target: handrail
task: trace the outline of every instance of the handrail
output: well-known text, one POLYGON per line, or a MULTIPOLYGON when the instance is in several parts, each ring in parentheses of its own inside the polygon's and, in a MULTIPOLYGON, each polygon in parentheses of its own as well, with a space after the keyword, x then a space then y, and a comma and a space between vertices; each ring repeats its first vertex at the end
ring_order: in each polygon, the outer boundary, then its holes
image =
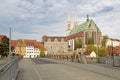
POLYGON ((19 56, 15 56, 12 60, 7 63, 0 68, 0 80, 15 80, 16 77, 18 72, 18 61, 22 58, 19 56))

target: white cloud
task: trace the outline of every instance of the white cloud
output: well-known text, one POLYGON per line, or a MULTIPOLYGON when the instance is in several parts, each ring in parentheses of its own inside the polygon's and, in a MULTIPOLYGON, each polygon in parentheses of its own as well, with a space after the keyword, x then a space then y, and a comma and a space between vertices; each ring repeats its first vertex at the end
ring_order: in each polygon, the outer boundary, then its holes
POLYGON ((88 0, 45 0, 9 0, 11 1, 5 0, 1 0, 0 7, 0 34, 7 33, 5 29, 9 29, 10 25, 13 29, 13 33, 16 33, 14 34, 13 35, 13 39, 22 38, 30 38, 34 39, 41 40, 41 36, 45 34, 48 35, 65 35, 65 33, 67 17, 68 8, 70 8, 71 14, 72 23, 70 24, 73 24, 74 13, 75 9, 77 12, 79 23, 80 24, 85 21, 86 17, 86 14, 90 14, 90 18, 95 18, 95 21, 100 28, 103 33, 103 34, 108 35, 111 37, 118 38, 120 39, 119 35, 120 11, 120 1, 118 0, 88 0), (2 28, 3 27, 5 28, 2 28))

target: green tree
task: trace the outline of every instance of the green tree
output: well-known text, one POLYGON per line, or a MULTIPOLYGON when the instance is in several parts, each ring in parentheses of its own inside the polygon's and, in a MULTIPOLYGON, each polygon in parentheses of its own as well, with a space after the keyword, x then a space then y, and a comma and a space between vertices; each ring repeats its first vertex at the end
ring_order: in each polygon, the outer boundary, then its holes
POLYGON ((9 40, 5 35, 2 39, 1 43, 0 44, 0 54, 3 58, 5 55, 7 57, 9 50, 9 40))
POLYGON ((75 45, 74 43, 75 47, 75 51, 77 48, 82 48, 82 42, 80 38, 79 38, 75 40, 75 45))
MULTIPOLYGON (((107 52, 108 54, 107 49, 108 48, 103 47, 99 47, 98 50, 98 55, 99 57, 103 57, 107 56, 107 52)), ((96 54, 97 47, 96 47, 93 45, 87 45, 86 50, 89 51, 94 51, 96 54)))
POLYGON ((87 45, 86 50, 89 51, 95 51, 96 53, 96 47, 93 45, 87 45))
POLYGON ((40 57, 45 57, 45 54, 44 49, 41 49, 40 52, 40 57))
POLYGON ((103 47, 101 48, 99 48, 99 52, 98 55, 99 57, 103 57, 107 56, 108 50, 107 52, 107 48, 103 47))
POLYGON ((106 34, 104 37, 103 35, 102 43, 102 47, 106 47, 106 43, 108 38, 109 38, 106 34))

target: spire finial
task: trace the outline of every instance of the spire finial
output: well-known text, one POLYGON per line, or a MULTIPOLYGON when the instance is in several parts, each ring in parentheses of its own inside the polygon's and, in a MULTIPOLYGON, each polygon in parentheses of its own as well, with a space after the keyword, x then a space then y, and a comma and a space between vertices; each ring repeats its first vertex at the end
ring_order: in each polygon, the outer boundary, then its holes
POLYGON ((87 21, 89 21, 89 15, 87 13, 87 21))

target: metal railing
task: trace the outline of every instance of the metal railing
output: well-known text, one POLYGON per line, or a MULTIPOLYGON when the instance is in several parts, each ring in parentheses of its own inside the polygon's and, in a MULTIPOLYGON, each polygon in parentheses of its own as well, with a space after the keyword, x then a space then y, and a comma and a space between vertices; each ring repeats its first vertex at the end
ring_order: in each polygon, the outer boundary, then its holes
POLYGON ((0 70, 0 80, 15 80, 17 76, 18 70, 18 61, 22 58, 18 56, 15 56, 13 59, 6 64, 1 67, 0 70))

